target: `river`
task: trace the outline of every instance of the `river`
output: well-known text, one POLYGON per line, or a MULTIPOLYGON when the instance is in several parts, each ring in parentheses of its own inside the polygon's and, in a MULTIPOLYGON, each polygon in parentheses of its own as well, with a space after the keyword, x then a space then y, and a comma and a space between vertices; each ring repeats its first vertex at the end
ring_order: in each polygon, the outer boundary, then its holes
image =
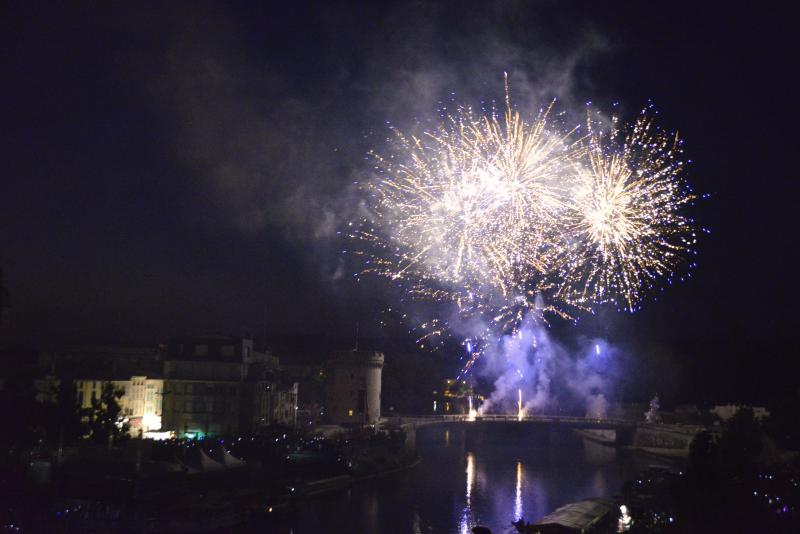
POLYGON ((531 428, 524 430, 497 432, 489 424, 479 429, 463 425, 421 428, 417 433, 417 448, 422 460, 419 465, 403 472, 361 483, 347 490, 317 496, 301 503, 299 512, 289 525, 278 527, 275 532, 297 534, 337 533, 368 534, 404 533, 417 534, 468 534, 473 526, 480 524, 490 527, 495 534, 514 533, 511 521, 523 517, 528 521, 537 520, 562 505, 589 497, 611 497, 620 490, 624 481, 649 465, 665 463, 632 452, 620 451, 584 439, 565 428, 531 428))

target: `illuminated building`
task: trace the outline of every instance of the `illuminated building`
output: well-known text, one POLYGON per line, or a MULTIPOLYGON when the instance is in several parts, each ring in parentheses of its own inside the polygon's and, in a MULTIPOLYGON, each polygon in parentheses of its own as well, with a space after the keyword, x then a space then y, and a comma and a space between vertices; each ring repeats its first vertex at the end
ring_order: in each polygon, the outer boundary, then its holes
MULTIPOLYGON (((123 394, 118 400, 121 410, 121 414, 128 420, 131 435, 137 436, 140 430, 144 432, 160 430, 162 423, 162 401, 164 382, 162 378, 151 378, 144 376, 134 376, 127 380, 109 380, 116 390, 121 390, 123 394)), ((93 398, 99 398, 103 385, 106 381, 90 379, 74 379, 74 383, 77 393, 77 398, 83 408, 91 407, 93 398)))
POLYGON ((162 400, 164 381, 161 376, 162 366, 160 350, 155 348, 94 346, 96 347, 75 347, 44 351, 39 354, 39 367, 47 373, 45 377, 34 381, 38 400, 56 401, 55 393, 62 380, 71 381, 75 388, 77 401, 82 408, 91 408, 93 399, 99 398, 105 383, 110 383, 123 394, 118 400, 122 415, 128 422, 131 435, 135 437, 142 433, 161 429, 162 417, 162 400))
MULTIPOLYGON (((92 378, 79 378, 71 380, 76 392, 76 399, 80 407, 86 409, 92 407, 93 400, 100 398, 104 383, 111 383, 115 390, 121 391, 122 395, 118 400, 121 410, 120 415, 128 421, 130 436, 137 437, 140 432, 156 431, 161 429, 162 421, 162 411, 163 379, 144 376, 133 376, 128 379, 92 378)), ((34 380, 38 401, 57 402, 56 392, 62 380, 52 376, 34 380)))
POLYGON ((354 351, 336 351, 326 363, 327 372, 326 395, 326 415, 329 422, 335 424, 375 424, 379 421, 381 412, 380 402, 382 369, 385 355, 376 351, 354 351))

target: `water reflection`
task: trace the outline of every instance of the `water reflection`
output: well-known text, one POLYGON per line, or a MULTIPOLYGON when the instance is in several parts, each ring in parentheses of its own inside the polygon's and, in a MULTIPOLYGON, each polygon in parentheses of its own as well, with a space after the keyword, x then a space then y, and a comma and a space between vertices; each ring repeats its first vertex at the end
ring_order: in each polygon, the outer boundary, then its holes
POLYGON ((460 529, 461 534, 469 534, 471 522, 472 491, 475 480, 475 466, 474 455, 469 451, 466 456, 467 463, 466 468, 466 482, 465 503, 466 503, 461 516, 460 529))
POLYGON ((523 517, 522 487, 522 481, 523 473, 522 462, 518 460, 516 468, 516 482, 515 495, 514 518, 515 521, 523 517))
POLYGON ((295 534, 323 532, 377 534, 388 531, 407 532, 417 534, 468 534, 476 524, 486 525, 498 534, 513 532, 510 522, 523 517, 526 521, 535 521, 562 505, 590 497, 609 497, 619 490, 623 480, 653 461, 630 453, 621 453, 592 442, 587 442, 567 429, 534 429, 522 432, 513 427, 465 425, 455 426, 448 428, 419 429, 417 436, 417 446, 422 459, 421 465, 398 474, 359 483, 347 491, 325 494, 301 502, 298 516, 293 523, 270 530, 278 534, 289 534, 293 525, 295 534))

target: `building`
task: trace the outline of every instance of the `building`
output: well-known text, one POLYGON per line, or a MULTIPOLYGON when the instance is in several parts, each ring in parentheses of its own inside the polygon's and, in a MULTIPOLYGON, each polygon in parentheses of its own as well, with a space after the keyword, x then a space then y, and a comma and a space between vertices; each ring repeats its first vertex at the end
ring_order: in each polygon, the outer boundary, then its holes
POLYGON ((272 425, 281 425, 294 427, 297 423, 298 399, 298 383, 285 381, 277 377, 258 380, 252 380, 245 382, 245 392, 244 397, 249 406, 243 413, 245 420, 244 424, 252 429, 272 425))
POLYGON ((281 379, 278 359, 267 352, 255 351, 252 339, 220 336, 171 339, 164 356, 164 400, 163 429, 176 431, 179 436, 198 437, 209 435, 232 434, 251 432, 261 426, 276 424, 293 425, 296 419, 297 404, 297 383, 288 384, 281 379))
POLYGON ((43 350, 38 356, 38 366, 41 372, 46 375, 72 379, 78 377, 96 377, 100 379, 115 378, 126 380, 133 376, 141 376, 160 377, 163 369, 162 357, 165 347, 124 347, 102 346, 85 346, 43 350))
POLYGON ((87 347, 74 347, 44 351, 38 355, 38 366, 45 376, 34 381, 38 401, 55 401, 57 389, 62 380, 72 381, 76 390, 76 398, 81 408, 91 408, 93 400, 99 398, 104 384, 108 382, 123 393, 119 400, 122 415, 127 419, 132 437, 141 433, 160 430, 162 421, 162 406, 164 382, 162 376, 161 352, 159 348, 91 346, 87 347))
POLYGON ((92 406, 92 401, 100 396, 104 382, 111 382, 115 389, 124 392, 118 401, 121 409, 121 414, 127 419, 131 435, 137 436, 141 433, 161 430, 162 423, 163 393, 164 379, 144 376, 134 376, 126 380, 73 379, 77 394, 77 398, 82 408, 88 408, 92 406))
MULTIPOLYGON (((120 390, 122 394, 118 401, 121 411, 121 415, 129 425, 130 436, 136 437, 147 432, 161 430, 162 416, 163 379, 144 376, 135 376, 125 379, 102 377, 95 377, 91 378, 74 378, 70 379, 76 392, 76 400, 80 408, 88 409, 92 407, 93 401, 100 398, 105 383, 111 383, 115 390, 120 390)), ((62 380, 52 375, 34 381, 37 402, 57 402, 57 391, 62 380)))
POLYGON ((380 403, 382 370, 384 362, 384 354, 374 351, 354 351, 336 351, 326 363, 327 372, 326 395, 326 419, 333 424, 351 424, 372 425, 379 421, 381 413, 380 403))

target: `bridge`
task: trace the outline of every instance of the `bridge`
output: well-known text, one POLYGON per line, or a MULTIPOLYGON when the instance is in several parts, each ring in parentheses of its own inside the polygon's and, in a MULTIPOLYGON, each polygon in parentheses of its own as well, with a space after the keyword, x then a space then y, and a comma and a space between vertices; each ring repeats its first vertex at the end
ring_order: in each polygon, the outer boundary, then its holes
POLYGON ((655 451, 672 456, 688 454, 691 443, 697 434, 703 430, 701 426, 680 424, 650 424, 621 419, 600 419, 596 418, 550 415, 529 415, 521 417, 514 415, 495 415, 471 416, 464 414, 453 415, 406 415, 383 418, 381 422, 402 427, 406 432, 406 446, 415 447, 417 428, 438 425, 457 425, 466 429, 499 431, 512 439, 522 438, 537 427, 544 429, 560 427, 574 429, 586 439, 611 446, 632 446, 646 450, 655 451))
POLYGON ((478 416, 472 416, 464 414, 453 415, 411 415, 387 417, 381 420, 385 423, 400 426, 406 431, 407 446, 415 447, 416 432, 418 428, 436 425, 457 425, 475 429, 484 428, 489 425, 496 426, 502 425, 505 430, 522 429, 528 429, 539 426, 544 428, 561 427, 585 431, 584 436, 593 440, 610 445, 629 445, 633 443, 637 426, 635 422, 619 419, 603 419, 583 417, 538 415, 529 415, 523 416, 494 414, 478 416))
POLYGON ((635 429, 635 422, 619 419, 605 419, 567 416, 531 415, 524 416, 493 414, 476 416, 472 417, 465 414, 456 414, 454 415, 413 415, 388 417, 383 419, 387 423, 397 425, 412 425, 418 427, 450 423, 478 424, 483 423, 514 423, 530 425, 545 425, 549 426, 556 425, 570 428, 608 430, 622 430, 629 431, 635 429))

